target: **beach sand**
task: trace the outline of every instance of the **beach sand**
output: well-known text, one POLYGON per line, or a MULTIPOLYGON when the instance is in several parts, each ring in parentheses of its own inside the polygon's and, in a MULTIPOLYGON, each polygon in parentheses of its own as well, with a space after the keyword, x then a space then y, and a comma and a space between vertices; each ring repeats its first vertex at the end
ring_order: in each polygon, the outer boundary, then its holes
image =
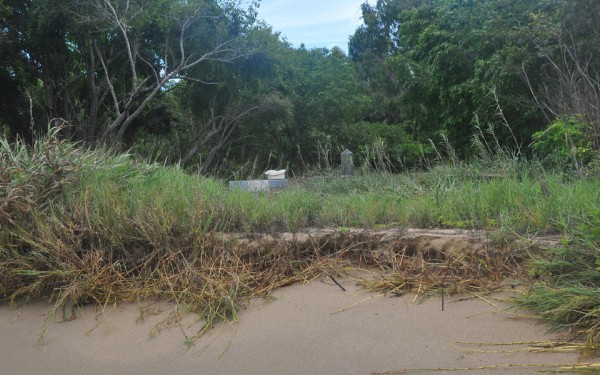
MULTIPOLYGON (((495 350, 518 349, 525 346, 495 347, 460 344, 460 342, 494 342, 505 343, 557 339, 559 335, 546 333, 547 327, 512 310, 506 310, 507 305, 497 299, 507 295, 493 295, 483 298, 460 296, 448 297, 442 312, 440 298, 430 298, 421 303, 413 303, 413 296, 396 297, 382 296, 360 290, 351 280, 339 280, 348 291, 344 292, 329 279, 325 278, 303 285, 297 284, 274 291, 274 300, 256 300, 241 313, 238 324, 219 324, 187 349, 185 335, 191 336, 201 328, 201 323, 194 324, 195 315, 186 315, 181 323, 162 330, 152 337, 153 328, 173 311, 173 306, 167 303, 146 303, 141 306, 147 306, 144 323, 136 322, 140 312, 140 304, 128 303, 106 307, 102 313, 90 306, 76 309, 77 319, 60 323, 60 316, 50 322, 43 345, 36 346, 49 306, 40 302, 16 308, 0 305, 0 373, 4 375, 37 374, 59 375, 72 374, 179 374, 367 374, 411 368, 458 368, 513 364, 576 363, 580 353, 503 353, 475 352, 471 350, 495 350)), ((535 368, 507 368, 467 373, 483 373, 528 374, 537 372, 535 368)))

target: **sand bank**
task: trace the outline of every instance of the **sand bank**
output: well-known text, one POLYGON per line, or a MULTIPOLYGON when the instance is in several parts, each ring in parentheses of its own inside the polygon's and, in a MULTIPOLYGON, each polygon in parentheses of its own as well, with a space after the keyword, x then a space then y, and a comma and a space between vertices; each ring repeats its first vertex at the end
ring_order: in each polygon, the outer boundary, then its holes
MULTIPOLYGON (((525 346, 481 348, 459 342, 495 342, 510 343, 520 341, 553 340, 559 336, 546 333, 547 327, 506 309, 507 305, 490 295, 486 299, 457 297, 447 298, 444 312, 439 299, 429 299, 422 303, 413 303, 413 297, 386 297, 358 290, 350 280, 342 281, 346 293, 327 279, 304 285, 295 285, 277 290, 272 301, 257 300, 242 313, 238 324, 224 324, 216 327, 190 348, 186 347, 185 335, 192 336, 200 327, 200 323, 194 324, 194 316, 186 316, 182 323, 161 331, 151 339, 152 328, 169 316, 172 306, 164 303, 153 303, 146 311, 144 322, 136 322, 140 314, 139 305, 130 303, 106 307, 103 313, 91 307, 77 309, 77 320, 61 323, 56 318, 49 326, 43 346, 35 346, 48 310, 48 304, 35 303, 19 308, 0 307, 0 373, 6 375, 19 374, 43 374, 54 375, 77 374, 179 374, 368 374, 406 368, 465 367, 505 364, 577 363, 578 353, 481 353, 472 350, 496 350, 519 349, 525 346)), ((475 373, 535 373, 536 369, 509 368, 504 370, 480 371, 475 373)))

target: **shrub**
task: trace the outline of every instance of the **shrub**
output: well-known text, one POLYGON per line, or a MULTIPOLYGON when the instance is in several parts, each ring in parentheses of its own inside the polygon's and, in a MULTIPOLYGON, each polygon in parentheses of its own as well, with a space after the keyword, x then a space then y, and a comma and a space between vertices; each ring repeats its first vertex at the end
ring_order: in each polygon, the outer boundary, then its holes
POLYGON ((578 169, 591 163, 598 154, 593 147, 593 141, 590 135, 586 130, 587 125, 582 120, 580 116, 571 116, 567 117, 559 117, 551 124, 545 130, 534 133, 532 147, 539 157, 543 158, 548 162, 560 167, 569 167, 574 166, 578 169))
POLYGON ((391 125, 383 123, 379 123, 357 122, 357 123, 342 125, 339 129, 338 141, 343 147, 355 152, 355 162, 358 164, 367 164, 376 169, 380 169, 381 159, 386 159, 389 165, 390 169, 397 170, 414 167, 418 165, 421 161, 423 156, 432 153, 430 146, 424 146, 414 139, 406 130, 402 124, 391 125))

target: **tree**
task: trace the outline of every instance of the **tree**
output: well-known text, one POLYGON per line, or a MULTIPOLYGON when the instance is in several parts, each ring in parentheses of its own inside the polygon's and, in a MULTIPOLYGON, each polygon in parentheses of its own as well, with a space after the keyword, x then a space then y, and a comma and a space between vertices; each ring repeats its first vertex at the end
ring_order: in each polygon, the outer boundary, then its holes
POLYGON ((375 122, 384 121, 388 123, 399 123, 405 120, 407 114, 400 102, 405 90, 398 77, 406 67, 401 64, 390 63, 390 60, 400 55, 403 48, 400 34, 397 32, 402 23, 399 15, 429 4, 432 0, 378 0, 375 6, 365 3, 361 5, 363 23, 350 38, 349 47, 349 57, 354 63, 359 76, 368 87, 375 102, 380 103, 369 116, 369 120, 375 122))
POLYGON ((0 0, 0 135, 4 133, 10 136, 21 135, 28 139, 31 137, 31 113, 30 109, 31 99, 28 90, 33 81, 33 76, 30 71, 25 57, 22 53, 24 38, 20 31, 24 29, 30 5, 28 1, 0 0))
POLYGON ((532 76, 530 72, 524 72, 531 91, 537 103, 548 119, 550 132, 556 128, 555 124, 570 123, 574 119, 581 123, 589 141, 596 151, 600 149, 600 33, 596 26, 600 21, 600 3, 592 0, 573 0, 565 3, 559 14, 553 17, 546 15, 539 15, 530 29, 530 33, 535 36, 536 51, 542 58, 542 62, 538 67, 539 77, 532 76))
POLYGON ((243 37, 255 19, 254 4, 246 11, 237 8, 234 3, 220 4, 212 0, 173 1, 169 0, 52 0, 47 2, 34 2, 35 16, 32 21, 29 49, 32 63, 38 70, 44 84, 46 104, 51 116, 63 118, 72 124, 70 135, 80 139, 113 143, 121 141, 125 133, 134 120, 144 113, 150 104, 165 93, 175 83, 182 80, 192 80, 202 85, 212 78, 191 75, 195 68, 209 62, 230 63, 251 52, 244 47, 243 37))
MULTIPOLYGON (((167 96, 175 117, 171 128, 161 130, 148 126, 146 115, 132 124, 133 129, 125 135, 132 145, 143 140, 143 148, 154 157, 197 169, 203 172, 215 169, 226 156, 230 165, 241 164, 251 154, 253 159, 270 153, 273 139, 275 144, 285 142, 278 134, 277 123, 289 113, 291 104, 277 89, 276 82, 280 82, 278 71, 280 67, 274 57, 287 47, 283 45, 267 26, 258 25, 245 35, 245 44, 253 53, 238 58, 234 63, 208 62, 191 70, 189 74, 194 77, 211 77, 212 82, 208 85, 200 84, 194 80, 182 81, 172 87, 167 96)), ((170 109, 154 107, 152 112, 166 114, 170 109)))
POLYGON ((553 14, 561 7, 562 1, 542 0, 534 2, 522 0, 481 1, 477 0, 441 0, 406 2, 382 0, 363 17, 366 25, 359 29, 351 41, 361 47, 352 49, 354 60, 360 65, 375 65, 375 69, 364 77, 382 104, 377 120, 392 123, 410 122, 409 130, 420 139, 435 138, 442 132, 461 155, 466 156, 472 152, 470 145, 465 139, 470 139, 479 127, 497 124, 495 133, 502 146, 519 149, 521 145, 528 144, 532 133, 540 129, 545 121, 544 116, 535 105, 522 71, 534 74, 541 61, 540 57, 533 53, 535 49, 534 41, 523 25, 532 25, 537 14, 553 14), (378 51, 382 64, 368 64, 373 51, 378 51), (363 38, 363 34, 370 29, 374 34, 383 33, 384 37, 363 38), (378 40, 392 41, 383 51, 378 40), (390 8, 395 10, 389 22, 387 13, 390 8), (373 45, 363 43, 364 40, 376 40, 373 45))

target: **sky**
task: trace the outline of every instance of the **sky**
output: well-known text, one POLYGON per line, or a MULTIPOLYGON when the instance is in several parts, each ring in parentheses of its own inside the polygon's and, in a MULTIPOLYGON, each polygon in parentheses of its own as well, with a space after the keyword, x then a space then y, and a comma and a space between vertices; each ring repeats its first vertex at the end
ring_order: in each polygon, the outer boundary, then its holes
MULTIPOLYGON (((366 0, 261 0, 258 12, 260 18, 273 27, 273 30, 281 32, 281 36, 286 38, 296 49, 303 42, 307 48, 325 47, 330 49, 336 45, 347 52, 349 36, 353 34, 357 27, 362 23, 360 6, 366 0)), ((376 1, 372 0, 370 4, 376 1)))

